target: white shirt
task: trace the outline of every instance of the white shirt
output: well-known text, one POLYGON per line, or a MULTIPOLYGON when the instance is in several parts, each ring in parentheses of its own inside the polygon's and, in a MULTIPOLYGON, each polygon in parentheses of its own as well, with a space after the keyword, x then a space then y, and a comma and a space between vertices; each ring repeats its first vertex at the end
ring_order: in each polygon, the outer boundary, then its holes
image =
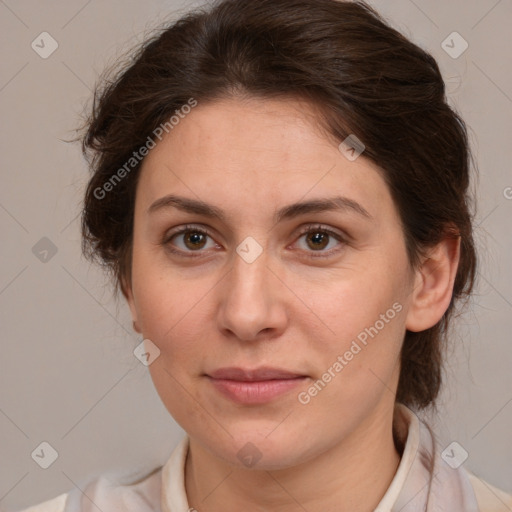
MULTIPOLYGON (((399 441, 404 448, 398 469, 388 489, 374 512, 512 512, 512 496, 492 486, 458 465, 460 455, 456 449, 446 451, 444 460, 431 429, 409 409, 400 403, 395 408, 394 423, 399 441)), ((174 450, 165 464, 150 473, 128 482, 120 476, 101 476, 53 499, 27 509, 21 512, 128 512, 193 512, 187 501, 184 476, 189 439, 186 435, 174 450)))

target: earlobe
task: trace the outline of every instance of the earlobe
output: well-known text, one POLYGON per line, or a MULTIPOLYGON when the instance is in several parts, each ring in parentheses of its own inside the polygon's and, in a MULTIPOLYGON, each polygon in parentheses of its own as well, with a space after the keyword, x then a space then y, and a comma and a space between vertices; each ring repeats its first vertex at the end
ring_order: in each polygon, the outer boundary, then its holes
POLYGON ((460 258, 460 236, 447 236, 437 245, 430 250, 421 265, 416 272, 416 277, 406 321, 407 331, 419 332, 430 328, 439 322, 448 308, 452 297, 454 283, 460 258))
POLYGON ((133 323, 133 328, 137 333, 142 334, 142 330, 138 322, 138 318, 134 299, 132 290, 130 284, 129 286, 124 279, 121 284, 121 289, 122 293, 125 298, 130 309, 133 323))

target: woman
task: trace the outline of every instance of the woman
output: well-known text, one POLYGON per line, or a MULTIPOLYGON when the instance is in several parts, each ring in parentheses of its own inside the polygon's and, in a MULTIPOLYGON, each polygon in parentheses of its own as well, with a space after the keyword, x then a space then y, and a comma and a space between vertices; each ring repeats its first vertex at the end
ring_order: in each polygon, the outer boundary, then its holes
POLYGON ((465 452, 461 445, 440 446, 431 430, 413 412, 434 405, 441 385, 442 343, 458 303, 472 291, 476 265, 468 191, 470 156, 464 121, 447 105, 443 80, 434 59, 390 27, 366 3, 325 0, 223 0, 210 9, 189 14, 144 45, 127 68, 98 93, 83 145, 93 172, 86 194, 83 220, 84 252, 108 265, 131 310, 134 328, 145 339, 138 351, 166 408, 187 434, 163 468, 122 480, 102 477, 31 510, 46 511, 272 511, 511 511, 512 498, 464 469, 465 452))

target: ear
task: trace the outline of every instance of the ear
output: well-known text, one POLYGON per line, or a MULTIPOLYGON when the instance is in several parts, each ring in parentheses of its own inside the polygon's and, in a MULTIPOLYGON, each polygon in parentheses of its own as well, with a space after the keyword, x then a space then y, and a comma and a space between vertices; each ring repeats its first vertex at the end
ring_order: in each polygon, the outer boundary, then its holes
POLYGON ((460 236, 448 235, 437 245, 429 251, 420 267, 416 271, 415 282, 410 305, 406 319, 406 328, 410 331, 417 332, 425 330, 437 324, 448 308, 452 297, 453 288, 460 257, 460 236))
POLYGON ((121 291, 127 302, 130 309, 133 322, 133 328, 137 333, 142 334, 142 331, 138 323, 138 317, 132 290, 131 284, 127 282, 125 278, 123 278, 120 285, 121 291))

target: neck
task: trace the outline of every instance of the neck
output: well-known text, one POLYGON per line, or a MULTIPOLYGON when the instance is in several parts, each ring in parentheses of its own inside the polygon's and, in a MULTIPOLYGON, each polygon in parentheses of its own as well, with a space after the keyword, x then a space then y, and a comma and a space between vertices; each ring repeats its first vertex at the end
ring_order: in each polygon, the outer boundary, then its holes
POLYGON ((393 408, 386 404, 386 408, 382 408, 360 425, 357 430, 329 450, 297 466, 279 470, 261 471, 236 468, 217 458, 191 439, 185 469, 185 479, 189 506, 200 512, 216 512, 231 510, 295 512, 300 507, 306 510, 325 510, 369 512, 374 510, 387 490, 396 472, 400 459, 393 438, 393 408))

